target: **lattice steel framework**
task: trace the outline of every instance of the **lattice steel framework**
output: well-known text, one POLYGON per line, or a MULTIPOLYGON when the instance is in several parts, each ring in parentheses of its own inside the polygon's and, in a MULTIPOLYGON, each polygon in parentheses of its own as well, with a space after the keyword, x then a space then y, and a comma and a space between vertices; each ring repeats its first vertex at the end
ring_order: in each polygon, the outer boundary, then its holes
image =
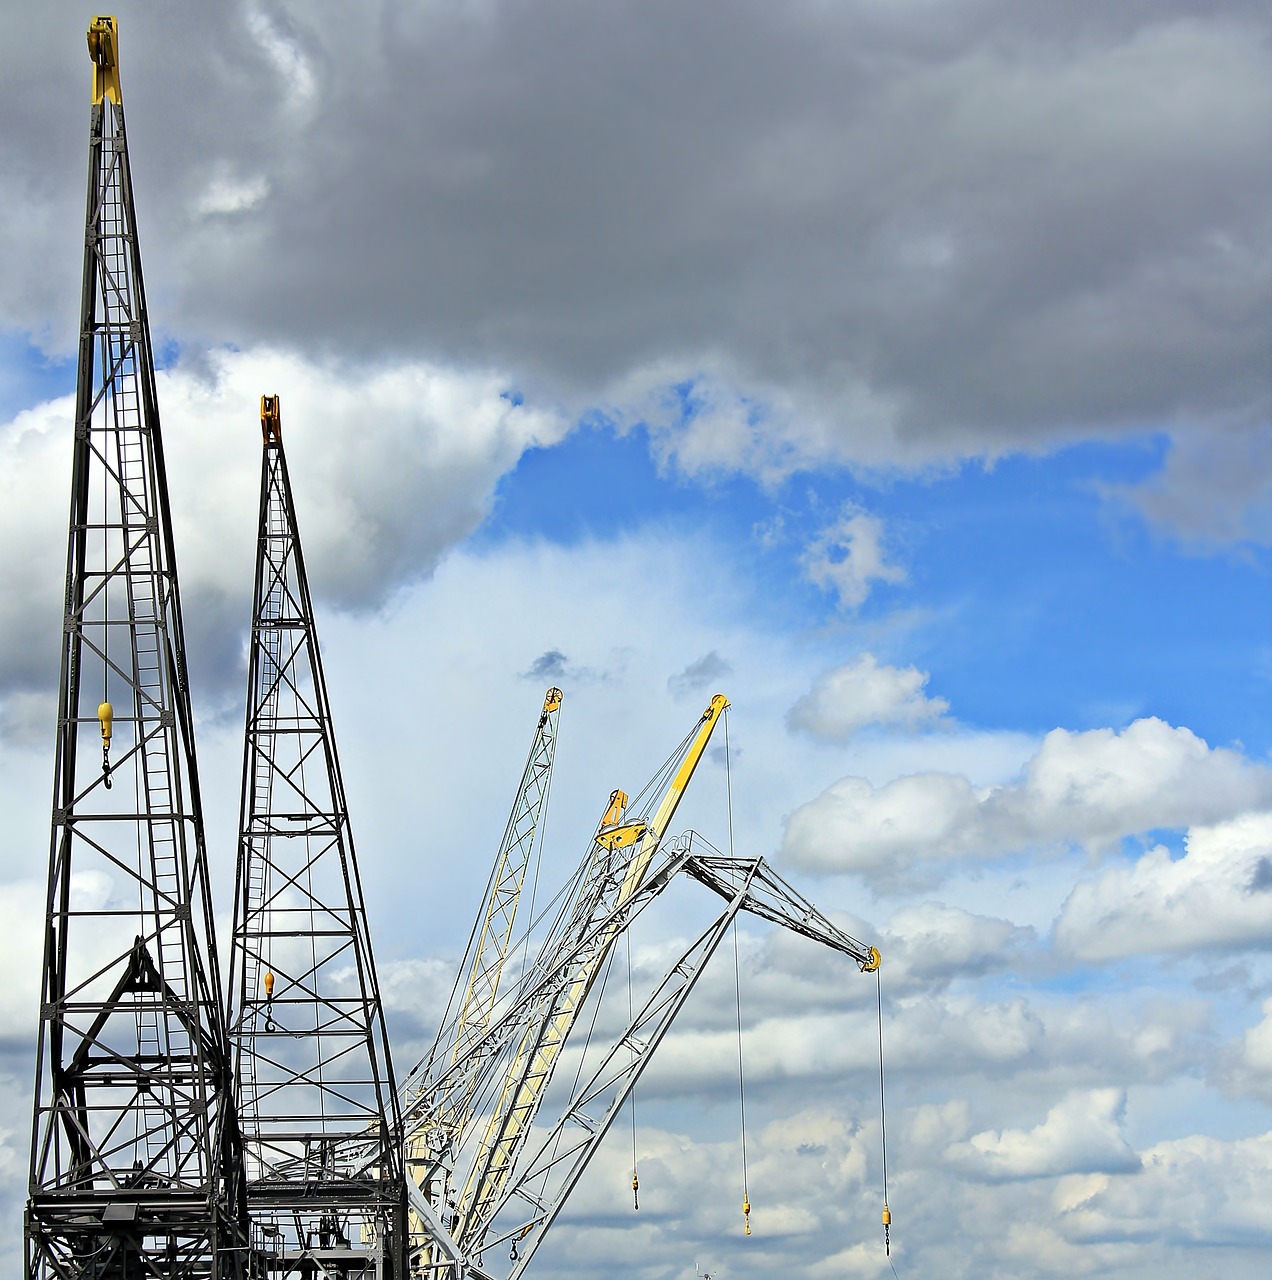
POLYGON ((231 1024, 247 1166, 247 1197, 255 1238, 270 1272, 311 1274, 315 1265, 341 1276, 403 1277, 406 1241, 402 1133, 383 1014, 280 426, 277 397, 262 398, 263 458, 230 984, 237 1003, 231 1024))
MULTIPOLYGON (((457 1145, 472 1116, 474 1097, 481 1082, 483 1058, 474 1051, 489 1028, 496 1007, 522 891, 550 787, 563 694, 557 687, 547 689, 523 773, 452 995, 429 1059, 445 1072, 437 1094, 428 1099, 429 1124, 412 1135, 408 1144, 410 1173, 441 1217, 448 1219, 454 1208, 450 1185, 457 1145)), ((433 1266, 429 1226, 416 1214, 411 1215, 413 1265, 424 1274, 433 1266)))
POLYGON ((512 1266, 507 1280, 519 1280, 676 1018, 739 911, 750 912, 851 957, 863 972, 872 972, 879 964, 879 951, 841 931, 760 859, 724 856, 691 832, 677 841, 667 861, 617 910, 624 929, 680 874, 702 882, 727 904, 714 921, 690 943, 631 1018, 624 1031, 596 1056, 585 1051, 570 1101, 553 1124, 537 1137, 537 1147, 504 1188, 482 1245, 488 1250, 512 1242, 512 1266))
POLYGON ((245 1269, 242 1164, 216 955, 172 529, 118 73, 114 19, 98 18, 88 30, 94 71, 81 321, 42 1001, 40 1010, 26 1245, 27 1277, 238 1277, 245 1269))
POLYGON ((578 889, 535 962, 535 968, 560 976, 529 1018, 457 1206, 455 1237, 460 1244, 473 1250, 484 1242, 507 1183, 532 1127, 564 1045, 622 927, 616 917, 606 929, 593 928, 638 890, 714 731, 729 704, 724 695, 716 693, 691 732, 664 765, 658 777, 647 789, 650 806, 658 805, 647 817, 625 819, 626 794, 616 791, 579 874, 578 889), (582 951, 577 950, 581 938, 590 940, 582 951))

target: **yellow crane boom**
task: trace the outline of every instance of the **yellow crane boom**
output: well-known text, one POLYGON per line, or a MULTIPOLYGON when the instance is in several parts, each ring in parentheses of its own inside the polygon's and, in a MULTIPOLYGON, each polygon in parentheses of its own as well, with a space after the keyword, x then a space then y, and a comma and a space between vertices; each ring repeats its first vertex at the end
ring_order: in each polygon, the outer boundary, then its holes
MULTIPOLYGON (((623 925, 617 918, 574 958, 562 982, 536 1009, 528 1021, 458 1205, 455 1238, 469 1245, 479 1238, 491 1216, 537 1112, 564 1042, 623 925)), ((624 821, 627 798, 620 790, 613 793, 593 842, 587 874, 582 879, 566 929, 553 954, 570 954, 591 926, 631 899, 641 884, 729 700, 721 694, 714 695, 684 746, 674 773, 651 817, 624 821)), ((551 968, 551 959, 541 959, 541 967, 551 968)))

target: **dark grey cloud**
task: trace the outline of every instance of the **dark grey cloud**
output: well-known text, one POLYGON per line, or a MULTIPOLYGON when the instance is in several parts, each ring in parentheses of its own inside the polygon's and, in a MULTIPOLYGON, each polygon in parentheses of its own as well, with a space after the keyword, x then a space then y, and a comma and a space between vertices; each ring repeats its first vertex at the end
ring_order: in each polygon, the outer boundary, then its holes
POLYGON ((1272 889, 1272 860, 1265 856, 1259 859, 1249 881, 1248 892, 1262 892, 1272 889))
POLYGON ((1272 542, 1272 421, 1245 429, 1230 426, 1222 430, 1192 429, 1178 432, 1173 436, 1161 465, 1141 483, 1100 485, 1100 493, 1117 508, 1128 509, 1191 548, 1211 550, 1240 544, 1263 547, 1272 542))
POLYGON ((667 685, 669 692, 679 697, 703 691, 715 682, 732 673, 732 666, 716 652, 712 650, 687 666, 684 670, 668 679, 667 685))
MULTIPOLYGON (((304 5, 120 6, 122 59, 153 311, 159 324, 192 341, 266 342, 354 355, 414 354, 500 368, 527 386, 583 404, 642 368, 721 371, 739 386, 772 390, 795 418, 820 418, 819 448, 836 456, 881 461, 1047 446, 1058 439, 1183 421, 1253 423, 1268 413, 1272 92, 1268 11, 1251 3, 981 1, 964 4, 621 3, 304 5)), ((4 320, 66 346, 76 288, 87 76, 80 8, 53 4, 12 16, 0 100, 5 115, 4 320)))
POLYGON ((549 679, 554 680, 562 678, 568 669, 568 657, 558 649, 552 649, 541 654, 531 665, 523 678, 538 680, 549 679))

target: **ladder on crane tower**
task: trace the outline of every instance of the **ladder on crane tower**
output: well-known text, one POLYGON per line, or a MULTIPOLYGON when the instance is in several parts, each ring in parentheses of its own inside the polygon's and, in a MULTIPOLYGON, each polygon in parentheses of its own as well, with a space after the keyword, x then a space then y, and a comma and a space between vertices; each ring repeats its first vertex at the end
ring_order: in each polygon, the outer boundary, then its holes
POLYGON ((249 679, 230 980, 235 1005, 231 1025, 246 1157, 246 1190, 256 1261, 269 1275, 336 1274, 347 1280, 398 1280, 406 1275, 406 1200, 401 1123, 387 1034, 283 442, 278 397, 266 395, 260 403, 263 441, 259 532, 249 656, 249 679))
POLYGON ((240 1139, 229 1075, 229 1044, 221 994, 169 503, 117 60, 117 24, 107 17, 94 19, 87 34, 93 72, 87 209, 42 1001, 40 1010, 25 1258, 27 1280, 74 1276, 243 1277, 247 1267, 240 1139), (89 902, 73 883, 101 885, 101 896, 89 902))

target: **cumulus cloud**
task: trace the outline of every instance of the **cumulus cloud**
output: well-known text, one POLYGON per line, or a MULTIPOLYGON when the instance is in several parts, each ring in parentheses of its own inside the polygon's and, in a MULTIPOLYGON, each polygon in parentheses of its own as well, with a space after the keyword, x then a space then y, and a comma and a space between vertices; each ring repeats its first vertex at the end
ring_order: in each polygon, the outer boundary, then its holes
POLYGON ((1055 925, 1055 945, 1064 956, 1090 963, 1127 955, 1215 948, 1234 949, 1257 943, 1272 935, 1272 887, 1267 882, 1267 870, 1272 864, 1272 813, 1250 813, 1226 822, 1192 828, 1185 837, 1184 856, 1178 858, 1158 844, 1128 865, 1112 867, 1074 886, 1055 925))
POLYGON ((1076 733, 1060 729, 1049 732, 1014 784, 976 788, 962 775, 930 773, 902 777, 877 788, 860 777, 843 778, 790 816, 782 850, 794 863, 811 870, 881 876, 923 864, 929 869, 963 859, 988 859, 1014 852, 1078 845, 1100 853, 1128 834, 1223 820, 1272 801, 1272 772, 1227 748, 1212 748, 1189 730, 1152 718, 1137 720, 1121 732, 1105 729, 1076 733))
POLYGON ((1272 1162, 1272 1133, 1228 1141, 1197 1135, 1161 1142, 1142 1151, 1142 1167, 1132 1175, 1105 1174, 1057 1188, 1061 1233, 1070 1240, 1150 1240, 1179 1245, 1252 1245, 1265 1249, 1272 1244, 1272 1208, 1267 1195, 1267 1172, 1272 1162))
POLYGON ((1254 1095, 1266 1101, 1272 1101, 1272 998, 1263 1000, 1261 1020, 1245 1031, 1224 1073, 1229 1086, 1237 1091, 1254 1095))
POLYGON ((1138 1169, 1140 1161, 1122 1133, 1127 1099, 1123 1090, 1109 1088, 1070 1094, 1048 1110, 1046 1119, 1032 1129, 992 1130, 981 1132, 948 1148, 947 1159, 966 1173, 989 1180, 1052 1177, 1064 1174, 1099 1172, 1126 1172, 1138 1169))
POLYGON ((875 582, 898 583, 906 580, 906 570, 887 560, 882 543, 883 531, 882 522, 872 515, 848 506, 837 520, 820 531, 806 547, 802 560, 806 575, 813 584, 836 595, 840 609, 854 609, 864 603, 875 582))
MULTIPOLYGON (((311 583, 318 597, 347 610, 376 609, 405 584, 430 574, 447 550, 477 527, 489 509, 496 483, 527 448, 557 441, 566 429, 563 420, 506 395, 506 383, 492 372, 462 374, 417 362, 351 368, 278 352, 221 350, 203 366, 181 365, 159 374, 158 391, 190 648, 196 670, 218 688, 240 661, 240 635, 247 626, 259 480, 258 403, 263 392, 281 395, 284 433, 311 583)), ((66 397, 20 414, 0 429, 0 663, 0 694, 42 687, 53 679, 64 563, 73 401, 66 397)))
POLYGON ((899 981, 950 982, 957 978, 997 971, 1019 964, 1035 939, 1034 931, 1001 918, 987 917, 947 904, 929 901, 901 909, 890 918, 887 928, 889 942, 886 948, 890 984, 899 981))
POLYGON ((950 708, 944 698, 930 698, 924 692, 929 676, 914 667, 899 668, 880 664, 874 656, 867 653, 854 660, 819 675, 809 692, 792 707, 787 718, 788 726, 827 741, 844 742, 860 729, 870 725, 916 727, 939 720, 950 708))

